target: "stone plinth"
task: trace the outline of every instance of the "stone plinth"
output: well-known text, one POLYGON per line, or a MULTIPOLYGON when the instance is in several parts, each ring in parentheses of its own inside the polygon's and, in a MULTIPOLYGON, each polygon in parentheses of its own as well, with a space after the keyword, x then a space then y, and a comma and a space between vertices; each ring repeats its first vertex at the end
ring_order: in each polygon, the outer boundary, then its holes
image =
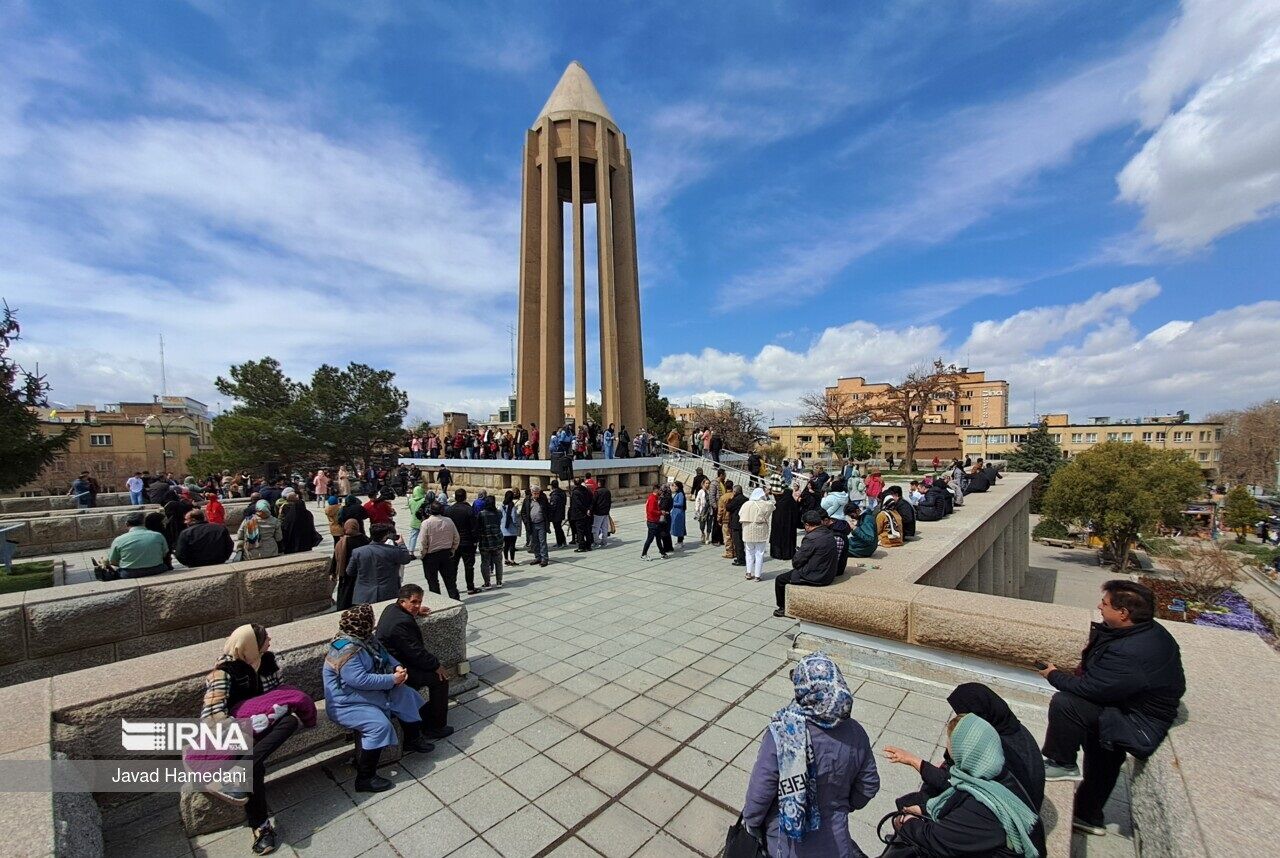
MULTIPOLYGON (((66 509, 13 512, 0 515, 0 527, 18 526, 6 533, 5 537, 18 543, 15 553, 15 557, 26 558, 80 551, 90 551, 107 548, 116 537, 129 529, 126 520, 130 514, 140 511, 147 513, 161 511, 157 505, 130 506, 126 504, 88 509, 66 509)), ((227 527, 234 532, 239 527, 248 499, 235 499, 225 502, 227 527)))
MULTIPOLYGON (((442 463, 447 464, 453 480, 450 490, 463 487, 472 499, 482 489, 501 498, 503 492, 514 487, 526 492, 532 482, 538 482, 546 492, 553 477, 549 460, 491 460, 400 458, 400 464, 417 465, 422 469, 427 488, 439 490, 436 475, 442 463)), ((582 476, 589 472, 612 492, 614 502, 618 503, 646 497, 649 487, 661 478, 663 459, 655 457, 642 458, 578 460, 574 462, 574 476, 582 476)), ((562 481, 562 488, 568 491, 571 482, 562 481)))

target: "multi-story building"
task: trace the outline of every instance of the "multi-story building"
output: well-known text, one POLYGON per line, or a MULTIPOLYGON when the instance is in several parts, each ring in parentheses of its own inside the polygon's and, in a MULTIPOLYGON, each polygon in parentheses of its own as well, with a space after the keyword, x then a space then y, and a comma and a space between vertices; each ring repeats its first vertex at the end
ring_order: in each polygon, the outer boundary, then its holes
MULTIPOLYGON (((1002 426, 1008 423, 1009 386, 1007 381, 985 379, 985 371, 973 372, 961 367, 958 396, 954 401, 941 399, 928 405, 927 423, 950 423, 956 427, 985 426, 1002 426)), ((836 393, 849 396, 871 409, 884 404, 884 393, 892 386, 886 383, 868 383, 862 376, 838 378, 835 385, 825 388, 830 395, 836 393)))
MULTIPOLYGON (((769 427, 768 431, 772 442, 782 445, 784 458, 807 460, 827 460, 845 457, 845 451, 833 448, 833 432, 827 427, 787 425, 769 427)), ((935 456, 948 462, 959 454, 959 449, 954 431, 949 425, 937 422, 926 423, 917 439, 916 460, 928 460, 935 456)), ((895 462, 901 462, 906 454, 906 429, 902 426, 889 423, 870 423, 858 427, 881 445, 875 459, 887 460, 890 454, 895 462)))
MULTIPOLYGON (((1106 441, 1118 441, 1128 443, 1144 443, 1157 448, 1183 452, 1200 467, 1206 478, 1215 479, 1220 475, 1222 423, 1190 422, 1186 413, 1126 420, 1113 420, 1109 417, 1095 417, 1084 423, 1071 423, 1067 414, 1057 413, 1042 416, 1051 437, 1068 458, 1106 441)), ((1036 427, 1032 425, 1014 426, 968 427, 961 434, 964 454, 971 457, 998 458, 1012 451, 1036 427)))
POLYGON ((211 418, 205 405, 191 398, 162 396, 145 403, 117 403, 98 408, 91 405, 78 405, 73 409, 37 408, 42 432, 55 435, 68 425, 75 425, 79 430, 66 453, 61 455, 31 482, 18 488, 14 494, 29 496, 66 493, 77 474, 88 470, 98 481, 104 491, 124 491, 125 480, 137 471, 185 473, 188 458, 196 452, 211 449, 211 418))

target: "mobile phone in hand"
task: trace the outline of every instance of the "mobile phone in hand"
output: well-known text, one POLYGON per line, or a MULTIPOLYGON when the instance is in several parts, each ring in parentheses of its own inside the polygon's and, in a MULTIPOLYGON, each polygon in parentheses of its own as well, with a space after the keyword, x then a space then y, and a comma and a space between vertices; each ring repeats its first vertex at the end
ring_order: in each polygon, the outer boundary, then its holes
POLYGON ((1048 664, 1039 660, 1033 661, 1033 665, 1036 669, 1041 671, 1046 669, 1048 666, 1048 664))

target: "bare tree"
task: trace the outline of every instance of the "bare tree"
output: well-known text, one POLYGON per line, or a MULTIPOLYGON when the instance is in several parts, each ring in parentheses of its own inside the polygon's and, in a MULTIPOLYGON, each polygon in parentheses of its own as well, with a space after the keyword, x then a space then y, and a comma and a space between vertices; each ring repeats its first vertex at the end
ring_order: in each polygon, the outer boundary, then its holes
POLYGON ((763 424, 763 413, 759 410, 748 407, 735 400, 728 400, 713 411, 709 411, 702 420, 702 424, 721 437, 726 448, 738 452, 749 452, 759 444, 769 441, 769 435, 763 424))
POLYGON ((1277 447, 1280 442, 1280 399, 1256 404, 1245 409, 1214 414, 1208 417, 1209 422, 1223 422, 1221 474, 1224 479, 1255 485, 1275 486, 1276 474, 1277 447))
POLYGON ((857 399, 851 394, 829 389, 825 389, 800 396, 799 403, 802 409, 797 418, 800 423, 809 426, 819 426, 830 430, 834 439, 848 434, 853 428, 868 421, 873 413, 867 402, 857 399))
POLYGON ((930 367, 917 367, 911 370, 902 383, 891 386, 877 398, 873 411, 875 418, 900 423, 906 430, 906 448, 905 460, 909 467, 914 466, 916 444, 931 409, 938 405, 947 404, 954 408, 959 395, 959 383, 962 377, 961 370, 953 364, 946 364, 938 357, 930 367))

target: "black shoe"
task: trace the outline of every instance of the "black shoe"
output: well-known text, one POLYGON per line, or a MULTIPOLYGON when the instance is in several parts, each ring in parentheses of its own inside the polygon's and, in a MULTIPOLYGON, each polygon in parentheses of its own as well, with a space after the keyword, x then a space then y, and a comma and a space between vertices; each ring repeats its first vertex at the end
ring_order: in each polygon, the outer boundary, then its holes
POLYGON ((474 588, 470 588, 466 591, 468 595, 479 595, 482 591, 474 588))
POLYGON ((259 828, 254 830, 254 841, 252 845, 252 850, 255 854, 264 855, 274 852, 277 848, 277 839, 275 831, 269 821, 259 828))
POLYGON ((774 617, 782 618, 786 617, 784 609, 778 607, 773 613, 774 617))
POLYGON ((436 740, 443 739, 451 735, 455 732, 455 728, 451 726, 446 725, 438 728, 425 729, 422 734, 425 739, 432 740, 436 740))
POLYGON ((367 778, 357 778, 354 785, 357 792, 377 792, 388 791, 394 787, 394 783, 391 781, 375 774, 367 778))
POLYGON ((548 566, 548 561, 544 560, 539 563, 540 567, 544 567, 548 566))
POLYGON ((405 751, 419 753, 429 753, 435 749, 435 745, 422 736, 418 736, 411 739, 406 737, 404 745, 405 751))
POLYGON ((737 561, 733 561, 732 565, 741 567, 745 567, 747 565, 744 560, 741 562, 737 561))

